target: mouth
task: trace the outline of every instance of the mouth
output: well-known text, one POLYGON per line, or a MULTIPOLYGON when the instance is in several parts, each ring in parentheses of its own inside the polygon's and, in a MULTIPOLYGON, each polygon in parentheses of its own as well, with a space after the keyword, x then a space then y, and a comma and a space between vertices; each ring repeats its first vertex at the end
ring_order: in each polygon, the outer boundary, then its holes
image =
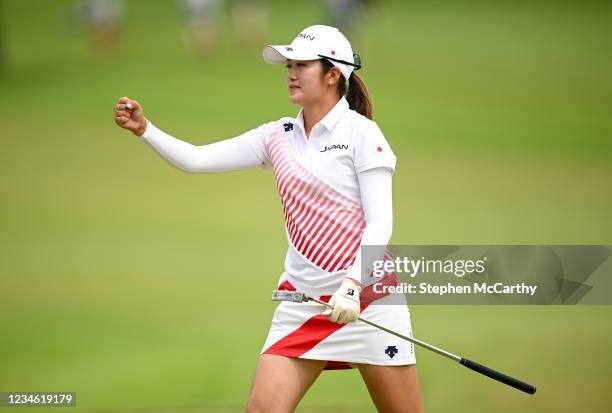
POLYGON ((293 85, 289 85, 288 87, 290 91, 293 90, 299 89, 299 86, 293 85))

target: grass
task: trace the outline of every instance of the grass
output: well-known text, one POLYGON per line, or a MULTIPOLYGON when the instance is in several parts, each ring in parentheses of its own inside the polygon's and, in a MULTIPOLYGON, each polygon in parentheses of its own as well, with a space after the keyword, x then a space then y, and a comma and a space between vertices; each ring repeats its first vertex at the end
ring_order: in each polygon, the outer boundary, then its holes
MULTIPOLYGON (((282 211, 271 173, 257 170, 192 175, 179 172, 111 121, 113 103, 126 94, 143 102, 148 117, 172 134, 198 145, 236 135, 263 122, 298 111, 286 101, 283 70, 261 63, 261 44, 238 45, 226 29, 214 58, 200 59, 187 54, 181 45, 180 18, 171 2, 129 1, 125 41, 107 57, 90 54, 72 19, 73 2, 7 1, 2 3, 7 63, 0 78, 0 174, 3 178, 0 199, 0 331, 0 391, 77 391, 79 410, 95 412, 240 411, 245 402, 257 356, 267 332, 274 304, 266 300, 281 272, 286 245, 282 228, 282 211)), ((364 59, 363 75, 373 96, 377 120, 399 158, 394 181, 394 244, 564 244, 611 244, 612 146, 609 112, 612 105, 612 57, 606 51, 611 11, 606 3, 417 3, 391 2, 360 30, 356 43, 364 59)), ((429 412, 513 412, 609 411, 612 363, 606 353, 612 342, 610 306, 412 306, 411 311, 416 336, 538 385, 538 393, 531 398, 426 352, 416 351, 426 407, 429 412)), ((374 411, 369 396, 356 371, 325 372, 306 396, 298 412, 374 411)), ((321 20, 315 5, 272 2, 270 31, 265 42, 285 42, 300 28, 321 20)))

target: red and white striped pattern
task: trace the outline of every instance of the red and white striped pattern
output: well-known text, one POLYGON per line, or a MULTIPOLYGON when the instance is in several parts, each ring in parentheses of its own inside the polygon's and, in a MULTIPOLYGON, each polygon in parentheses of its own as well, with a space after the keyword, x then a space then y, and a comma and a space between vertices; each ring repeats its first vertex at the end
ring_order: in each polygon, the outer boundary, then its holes
POLYGON ((301 165, 294 157, 283 134, 283 128, 279 128, 269 136, 267 143, 275 173, 277 185, 283 206, 285 223, 290 241, 299 253, 320 268, 328 272, 334 272, 347 269, 353 262, 359 247, 362 235, 366 225, 363 210, 360 204, 342 194, 321 180, 301 165))

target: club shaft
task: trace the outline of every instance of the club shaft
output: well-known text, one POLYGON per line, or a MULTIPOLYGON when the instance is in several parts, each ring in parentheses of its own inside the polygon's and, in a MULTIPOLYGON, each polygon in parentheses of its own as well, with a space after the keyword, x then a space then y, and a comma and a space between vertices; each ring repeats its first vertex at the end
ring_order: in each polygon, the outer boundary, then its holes
MULTIPOLYGON (((536 387, 509 376, 473 361, 459 356, 424 342, 415 338, 403 335, 371 321, 358 317, 359 320, 374 327, 406 340, 412 343, 455 361, 468 368, 481 374, 532 395, 536 392, 536 387)), ((307 300, 316 302, 328 308, 333 308, 330 304, 315 298, 307 297, 307 300)))
POLYGON ((458 362, 461 361, 461 357, 449 352, 439 348, 417 339, 412 337, 406 336, 391 330, 365 319, 358 317, 359 320, 375 327, 406 340, 436 353, 458 362))
MULTIPOLYGON (((412 337, 406 336, 389 329, 385 327, 365 319, 358 317, 358 321, 359 320, 374 327, 406 340, 436 353, 458 362, 461 362, 462 357, 449 352, 412 337)), ((312 297, 308 297, 309 300, 316 302, 325 306, 329 308, 332 308, 328 303, 312 297)))

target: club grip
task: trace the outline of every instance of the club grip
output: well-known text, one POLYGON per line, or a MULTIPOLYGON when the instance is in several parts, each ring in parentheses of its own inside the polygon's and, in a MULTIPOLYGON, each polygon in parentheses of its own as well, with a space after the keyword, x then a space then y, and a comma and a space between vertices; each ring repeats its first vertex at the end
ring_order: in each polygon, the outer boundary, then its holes
POLYGON ((459 363, 470 369, 503 383, 520 390, 529 394, 534 394, 536 391, 536 387, 509 376, 502 373, 489 368, 474 361, 468 359, 462 358, 459 363))

